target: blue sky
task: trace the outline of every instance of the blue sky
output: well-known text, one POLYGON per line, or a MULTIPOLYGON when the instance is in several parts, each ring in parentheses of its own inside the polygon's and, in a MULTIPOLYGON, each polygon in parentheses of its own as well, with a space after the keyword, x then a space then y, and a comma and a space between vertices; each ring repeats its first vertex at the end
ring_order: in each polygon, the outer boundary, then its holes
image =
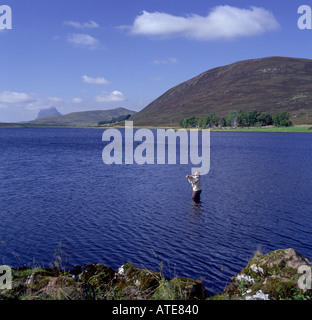
POLYGON ((0 91, 0 122, 11 122, 33 120, 40 109, 55 106, 63 114, 78 111, 108 109, 121 106, 138 111, 170 88, 209 69, 242 60, 270 56, 285 56, 305 58, 312 58, 312 30, 300 30, 297 25, 298 17, 298 7, 304 4, 310 4, 304 1, 256 0, 221 1, 215 0, 169 1, 157 0, 87 0, 1 0, 0 5, 9 5, 12 10, 12 29, 0 30, 0 56, 1 60, 0 91))

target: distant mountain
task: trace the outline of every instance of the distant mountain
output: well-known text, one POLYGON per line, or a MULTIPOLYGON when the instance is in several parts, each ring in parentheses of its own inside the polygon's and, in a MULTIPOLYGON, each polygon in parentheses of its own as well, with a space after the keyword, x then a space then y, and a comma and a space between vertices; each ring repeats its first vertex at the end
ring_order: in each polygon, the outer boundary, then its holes
POLYGON ((87 111, 70 113, 65 115, 60 115, 37 119, 29 122, 30 124, 47 125, 57 125, 80 126, 94 126, 98 124, 98 122, 105 121, 110 121, 114 118, 117 118, 123 115, 129 114, 133 115, 137 112, 129 110, 125 108, 117 108, 115 109, 103 110, 87 111))
POLYGON ((226 116, 230 110, 243 111, 254 110, 272 113, 287 111, 291 114, 291 121, 295 124, 312 124, 312 60, 286 57, 270 57, 258 59, 241 61, 225 66, 212 69, 201 74, 169 90, 132 117, 134 125, 143 126, 175 126, 184 118, 195 116, 205 116, 210 113, 216 113, 221 116, 226 116))
POLYGON ((54 107, 49 107, 51 108, 41 109, 38 114, 37 119, 45 118, 53 116, 61 116, 62 114, 54 107))

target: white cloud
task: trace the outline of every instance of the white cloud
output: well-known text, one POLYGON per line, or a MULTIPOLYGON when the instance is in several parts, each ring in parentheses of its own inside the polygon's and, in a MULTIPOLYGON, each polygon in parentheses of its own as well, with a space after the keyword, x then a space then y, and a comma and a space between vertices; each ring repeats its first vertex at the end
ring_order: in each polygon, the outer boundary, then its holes
POLYGON ((22 93, 10 91, 5 91, 0 93, 0 103, 7 103, 11 104, 18 103, 23 103, 28 102, 34 99, 31 95, 26 93, 22 93))
POLYGON ((26 104, 26 109, 29 110, 39 110, 43 108, 44 107, 48 107, 48 105, 47 104, 43 104, 41 100, 37 100, 26 104))
POLYGON ((41 97, 37 95, 33 95, 33 99, 30 101, 25 101, 25 103, 23 104, 27 110, 39 110, 43 108, 53 107, 57 105, 58 106, 59 106, 61 102, 62 104, 66 101, 62 98, 58 97, 41 97))
POLYGON ((98 102, 117 102, 124 101, 125 99, 124 95, 119 91, 118 92, 117 90, 110 93, 103 92, 99 95, 94 98, 95 101, 98 102))
POLYGON ((175 58, 167 58, 169 59, 158 60, 158 59, 153 61, 153 63, 158 65, 165 64, 174 64, 178 63, 178 60, 175 58))
POLYGON ((134 23, 130 28, 131 34, 150 36, 161 36, 165 37, 172 36, 180 36, 192 39, 201 40, 228 39, 232 39, 237 37, 257 35, 269 31, 279 29, 279 24, 272 13, 265 9, 257 7, 252 7, 245 9, 225 5, 215 7, 206 17, 193 14, 183 17, 160 12, 149 13, 145 11, 135 19, 134 23))
POLYGON ((0 93, 0 105, 8 107, 12 110, 18 110, 22 109, 29 110, 37 110, 42 108, 43 106, 52 105, 57 102, 64 100, 57 97, 52 97, 42 98, 35 94, 31 93, 27 93, 11 91, 5 91, 0 93))
POLYGON ((80 98, 76 98, 78 97, 72 99, 73 104, 74 103, 81 103, 83 100, 80 98))
POLYGON ((85 83, 92 84, 109 84, 109 80, 108 82, 105 78, 101 77, 95 77, 97 78, 90 77, 86 75, 84 75, 83 74, 82 79, 85 83))
POLYGON ((99 40, 87 34, 71 34, 67 36, 67 41, 74 44, 79 46, 84 47, 91 49, 95 49, 99 48, 100 42, 99 40))
POLYGON ((67 25, 73 27, 77 29, 88 29, 97 28, 100 26, 94 21, 90 20, 89 22, 79 23, 81 22, 71 21, 66 21, 62 24, 67 25))

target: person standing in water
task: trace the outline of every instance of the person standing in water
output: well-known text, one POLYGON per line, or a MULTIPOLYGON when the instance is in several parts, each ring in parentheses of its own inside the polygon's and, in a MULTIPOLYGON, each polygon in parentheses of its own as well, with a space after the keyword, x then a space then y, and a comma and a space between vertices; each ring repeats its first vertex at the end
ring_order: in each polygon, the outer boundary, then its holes
POLYGON ((201 190, 202 192, 201 183, 200 172, 196 170, 195 175, 186 175, 186 177, 188 180, 192 185, 193 191, 192 198, 195 202, 199 202, 200 200, 201 190))

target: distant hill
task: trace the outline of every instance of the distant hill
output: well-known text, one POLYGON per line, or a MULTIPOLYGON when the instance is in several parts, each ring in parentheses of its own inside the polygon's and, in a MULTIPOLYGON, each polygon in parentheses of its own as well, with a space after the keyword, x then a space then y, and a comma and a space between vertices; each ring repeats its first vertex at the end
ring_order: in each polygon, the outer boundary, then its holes
POLYGON ((29 122, 30 124, 47 125, 57 125, 80 126, 94 126, 98 124, 98 122, 105 121, 109 121, 113 119, 113 118, 117 118, 123 115, 130 114, 135 114, 135 111, 132 111, 125 108, 114 108, 116 109, 103 110, 87 111, 70 113, 65 115, 48 117, 34 120, 29 122))
POLYGON ((134 125, 143 126, 172 126, 177 125, 181 119, 196 116, 205 116, 210 113, 216 113, 221 116, 226 116, 230 110, 247 111, 254 110, 272 113, 283 111, 290 112, 291 120, 294 124, 312 124, 312 60, 286 57, 269 57, 258 59, 241 61, 225 66, 212 69, 170 89, 132 117, 134 125))
POLYGON ((61 116, 62 114, 54 107, 49 107, 51 108, 41 109, 38 114, 37 119, 45 118, 53 116, 61 116))

